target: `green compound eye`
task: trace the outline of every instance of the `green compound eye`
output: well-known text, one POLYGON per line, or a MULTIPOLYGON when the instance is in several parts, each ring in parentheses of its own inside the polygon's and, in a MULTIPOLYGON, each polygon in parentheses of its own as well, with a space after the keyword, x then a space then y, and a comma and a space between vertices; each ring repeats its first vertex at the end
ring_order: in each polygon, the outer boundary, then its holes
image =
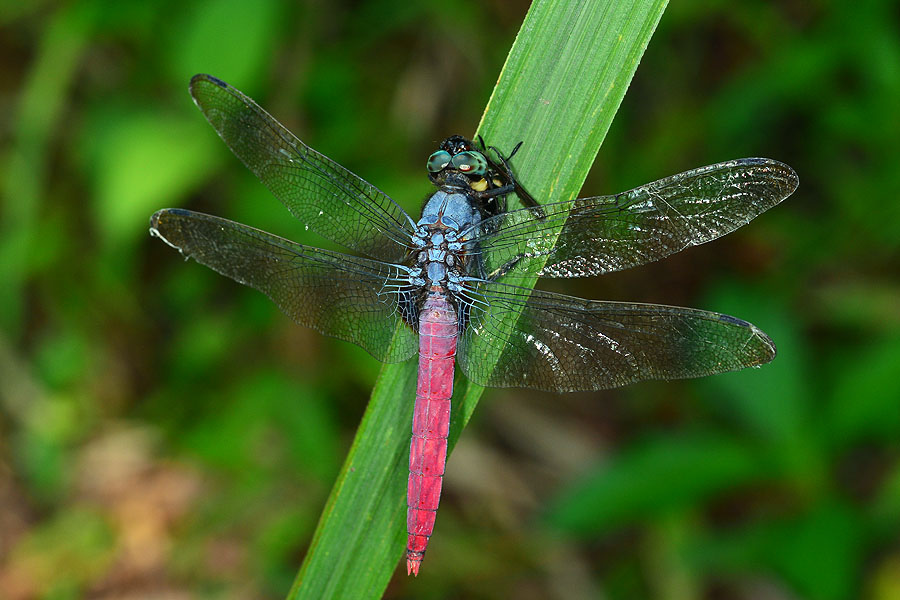
POLYGON ((463 173, 468 174, 484 175, 487 171, 488 166, 485 158, 480 152, 472 151, 466 151, 453 156, 451 165, 463 173))
POLYGON ((433 153, 428 159, 427 164, 428 172, 435 173, 439 172, 447 167, 451 160, 451 156, 448 151, 441 150, 433 153))

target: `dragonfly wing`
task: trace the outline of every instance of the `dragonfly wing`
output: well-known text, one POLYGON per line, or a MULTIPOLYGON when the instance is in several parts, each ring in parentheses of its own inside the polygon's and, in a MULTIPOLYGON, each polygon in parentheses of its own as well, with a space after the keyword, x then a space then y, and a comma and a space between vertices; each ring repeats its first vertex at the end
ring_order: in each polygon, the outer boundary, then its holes
POLYGON ((358 344, 378 359, 387 362, 398 362, 410 358, 418 350, 418 339, 409 327, 399 327, 400 321, 416 322, 408 278, 400 266, 302 245, 229 220, 181 209, 165 209, 151 216, 151 233, 177 249, 184 255, 238 282, 252 287, 266 294, 293 320, 327 335, 358 344))
POLYGON ((710 241, 733 231, 789 196, 798 186, 797 174, 787 165, 770 159, 747 158, 706 166, 660 180, 617 195, 577 199, 574 203, 543 204, 544 219, 529 209, 512 211, 485 221, 479 243, 486 279, 493 279, 507 274, 552 277, 572 277, 591 276, 620 270, 654 261, 689 247, 710 241))
POLYGON ((389 197, 363 179, 306 145, 243 93, 212 76, 201 74, 192 79, 190 89, 194 101, 231 150, 270 190, 288 209, 292 214, 317 233, 344 246, 380 260, 399 263, 405 255, 413 225, 406 212, 389 197))
POLYGON ((465 301, 469 309, 469 323, 460 338, 458 355, 462 370, 476 384, 494 387, 522 387, 558 392, 606 389, 648 379, 675 379, 697 377, 760 365, 772 361, 777 350, 770 338, 754 325, 727 315, 694 309, 648 304, 594 301, 524 288, 493 282, 479 282, 466 295, 465 301), (483 360, 486 348, 504 348, 496 363, 483 360))

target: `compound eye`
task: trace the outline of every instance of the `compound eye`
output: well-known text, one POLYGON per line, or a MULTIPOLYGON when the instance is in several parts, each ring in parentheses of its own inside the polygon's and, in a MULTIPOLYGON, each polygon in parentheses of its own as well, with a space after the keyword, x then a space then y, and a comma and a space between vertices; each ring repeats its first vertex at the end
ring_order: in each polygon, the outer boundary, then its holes
POLYGON ((458 154, 452 157, 452 166, 461 172, 467 174, 480 175, 484 175, 487 171, 488 166, 487 161, 483 155, 479 152, 473 151, 467 151, 458 154))
POLYGON ((451 156, 449 152, 443 150, 439 150, 430 155, 427 162, 427 168, 430 173, 438 173, 448 166, 451 161, 451 156))

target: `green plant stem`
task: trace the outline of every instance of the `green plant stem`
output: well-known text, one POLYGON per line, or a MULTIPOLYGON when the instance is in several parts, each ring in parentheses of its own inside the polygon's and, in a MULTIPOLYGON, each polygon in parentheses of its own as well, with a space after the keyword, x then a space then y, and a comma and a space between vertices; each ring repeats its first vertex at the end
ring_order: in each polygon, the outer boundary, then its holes
MULTIPOLYGON (((572 2, 568 0, 536 0, 528 13, 493 92, 478 130, 490 144, 509 150, 520 140, 525 142, 513 165, 526 188, 542 202, 572 200, 577 195, 667 3, 662 0, 572 2)), ((409 440, 416 375, 416 361, 383 367, 349 454, 323 512, 312 543, 288 598, 374 598, 382 595, 405 549, 406 484, 409 440)), ((457 374, 450 438, 451 450, 484 390, 457 374)), ((425 558, 423 570, 442 568, 425 558)), ((440 517, 432 545, 440 541, 440 517)))

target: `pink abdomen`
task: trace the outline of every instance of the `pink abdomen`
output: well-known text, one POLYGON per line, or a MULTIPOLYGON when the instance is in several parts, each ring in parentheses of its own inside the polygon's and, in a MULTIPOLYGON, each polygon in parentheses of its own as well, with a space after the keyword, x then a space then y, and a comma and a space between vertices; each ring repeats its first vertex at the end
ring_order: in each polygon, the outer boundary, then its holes
POLYGON ((445 297, 435 294, 427 298, 419 318, 419 371, 411 437, 408 489, 408 508, 407 527, 408 531, 407 562, 408 572, 417 575, 429 538, 432 533, 441 492, 442 478, 445 470, 453 380, 458 328, 456 311, 445 297))

